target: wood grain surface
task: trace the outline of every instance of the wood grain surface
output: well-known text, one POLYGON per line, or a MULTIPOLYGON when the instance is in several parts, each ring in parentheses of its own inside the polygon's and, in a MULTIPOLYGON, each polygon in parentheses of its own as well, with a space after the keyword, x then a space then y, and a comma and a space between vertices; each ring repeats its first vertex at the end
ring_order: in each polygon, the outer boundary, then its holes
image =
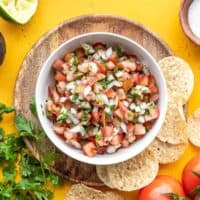
MULTIPOLYGON (((156 60, 159 60, 165 57, 173 54, 166 44, 157 36, 143 26, 130 20, 120 17, 109 15, 87 15, 74 18, 75 19, 68 20, 46 33, 32 48, 25 57, 20 69, 16 82, 14 97, 14 101, 17 113, 21 113, 22 114, 34 123, 40 126, 38 120, 30 113, 29 104, 30 100, 35 94, 35 87, 38 75, 44 62, 51 53, 54 50, 61 44, 70 38, 84 33, 100 31, 111 32, 126 36, 134 40, 140 44, 151 53, 156 60)), ((60 176, 68 180, 81 183, 92 186, 100 186, 104 184, 99 179, 96 174, 95 166, 82 163, 67 156, 57 150, 59 155, 54 164, 52 170, 60 176)), ((49 140, 46 137, 40 147, 43 152, 48 152, 55 148, 49 140)), ((26 144, 36 158, 39 158, 35 143, 26 137, 25 139, 26 144)))

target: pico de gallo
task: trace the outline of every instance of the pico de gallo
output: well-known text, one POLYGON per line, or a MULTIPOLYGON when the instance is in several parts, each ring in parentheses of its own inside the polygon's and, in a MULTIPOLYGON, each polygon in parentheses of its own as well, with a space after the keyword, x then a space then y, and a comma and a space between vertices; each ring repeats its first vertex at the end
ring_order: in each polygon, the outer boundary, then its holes
POLYGON ((117 46, 108 47, 103 43, 88 44, 84 43, 81 47, 76 49, 72 52, 67 53, 61 58, 56 59, 52 65, 55 75, 54 77, 55 81, 54 85, 49 86, 49 97, 46 102, 46 110, 47 116, 53 123, 53 129, 66 143, 78 149, 82 150, 85 155, 91 157, 97 154, 113 153, 122 148, 126 148, 137 140, 141 139, 152 127, 159 115, 159 109, 157 105, 159 97, 159 93, 155 78, 150 72, 147 66, 141 63, 135 54, 127 54, 121 47, 117 46))

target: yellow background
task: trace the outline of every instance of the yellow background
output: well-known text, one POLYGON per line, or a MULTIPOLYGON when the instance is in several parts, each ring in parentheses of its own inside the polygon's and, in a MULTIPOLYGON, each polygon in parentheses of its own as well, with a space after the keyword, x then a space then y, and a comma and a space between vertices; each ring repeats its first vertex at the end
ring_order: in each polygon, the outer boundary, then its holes
MULTIPOLYGON (((0 101, 10 105, 13 103, 13 91, 16 77, 21 63, 26 53, 31 47, 42 35, 44 33, 59 23, 65 20, 82 14, 99 13, 109 13, 124 16, 142 23, 159 35, 163 40, 167 42, 175 54, 185 59, 192 67, 195 77, 195 88, 189 103, 189 114, 193 112, 196 108, 200 106, 200 47, 198 47, 189 41, 185 36, 180 27, 178 15, 181 1, 179 0, 99 0, 41 0, 37 12, 30 22, 27 25, 23 26, 12 24, 0 19, 0 30, 5 38, 7 46, 7 51, 5 60, 3 66, 0 67, 0 101)), ((160 174, 166 174, 171 175, 180 179, 182 170, 186 162, 194 155, 198 152, 198 149, 190 145, 182 158, 178 162, 169 165, 161 166, 160 174)), ((56 189, 55 194, 55 200, 63 200, 66 193, 70 187, 71 183, 67 182, 64 186, 56 189)), ((13 116, 10 115, 5 117, 0 126, 4 128, 9 132, 14 131, 13 124, 13 116)), ((136 198, 134 193, 122 193, 126 200, 134 200, 136 198)))

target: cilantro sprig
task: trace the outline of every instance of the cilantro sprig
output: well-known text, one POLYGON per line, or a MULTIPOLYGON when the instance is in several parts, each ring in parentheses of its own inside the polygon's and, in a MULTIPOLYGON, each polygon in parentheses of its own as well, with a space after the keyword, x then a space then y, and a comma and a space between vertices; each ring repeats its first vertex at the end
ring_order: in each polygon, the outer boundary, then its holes
MULTIPOLYGON (((14 120, 15 126, 19 133, 17 134, 5 134, 5 131, 0 127, 0 165, 2 169, 2 173, 3 177, 0 181, 0 200, 49 200, 53 198, 53 190, 54 186, 60 184, 60 178, 52 173, 51 170, 52 163, 56 157, 55 151, 43 156, 39 161, 34 158, 26 147, 24 142, 23 137, 28 137, 35 141, 37 145, 44 136, 45 135, 43 130, 35 126, 32 122, 28 120, 22 115, 17 115, 14 120), (16 174, 20 174, 20 178, 16 179, 16 174)), ((0 115, 2 120, 2 113, 9 113, 15 110, 13 107, 6 107, 4 104, 0 104, 1 111, 4 110, 0 115)), ((31 109, 32 112, 35 113, 35 109, 31 109)), ((33 107, 33 100, 32 105, 33 107)))
POLYGON ((10 113, 14 111, 14 107, 10 106, 9 107, 2 103, 0 103, 0 120, 1 122, 3 118, 3 114, 6 113, 10 113))

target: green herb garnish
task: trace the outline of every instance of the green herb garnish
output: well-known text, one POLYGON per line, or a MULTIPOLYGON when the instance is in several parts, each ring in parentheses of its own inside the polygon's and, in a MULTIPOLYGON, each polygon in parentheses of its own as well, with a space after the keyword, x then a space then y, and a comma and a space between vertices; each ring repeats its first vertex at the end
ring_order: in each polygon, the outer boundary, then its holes
POLYGON ((113 80, 108 80, 104 79, 102 80, 98 82, 96 82, 103 86, 104 90, 105 89, 107 88, 109 84, 113 82, 113 80))
POLYGON ((15 118, 15 126, 19 132, 19 134, 4 134, 4 130, 0 128, 0 164, 2 168, 3 176, 0 182, 0 199, 3 200, 49 200, 53 198, 53 190, 52 186, 56 185, 60 182, 58 177, 51 172, 50 167, 52 163, 55 159, 55 152, 42 156, 39 161, 34 158, 26 147, 23 140, 23 136, 31 137, 33 141, 37 142, 44 137, 44 132, 42 129, 38 129, 29 121, 21 115, 17 115, 15 118), (17 171, 20 176, 18 180, 16 180, 17 171), (15 167, 17 162, 19 167, 15 167))
POLYGON ((73 59, 73 65, 78 65, 79 61, 79 58, 76 56, 74 56, 73 59))
POLYGON ((3 118, 3 114, 6 113, 10 113, 14 111, 14 107, 10 106, 9 107, 4 104, 0 103, 0 122, 3 118))
POLYGON ((31 100, 29 107, 31 111, 31 112, 36 118, 37 114, 36 105, 35 97, 32 97, 31 100))
POLYGON ((74 93, 72 96, 71 102, 72 101, 74 103, 76 103, 78 99, 79 95, 80 94, 74 93))
POLYGON ((123 52, 121 47, 119 46, 115 46, 113 49, 116 53, 118 57, 122 57, 123 56, 123 52))

